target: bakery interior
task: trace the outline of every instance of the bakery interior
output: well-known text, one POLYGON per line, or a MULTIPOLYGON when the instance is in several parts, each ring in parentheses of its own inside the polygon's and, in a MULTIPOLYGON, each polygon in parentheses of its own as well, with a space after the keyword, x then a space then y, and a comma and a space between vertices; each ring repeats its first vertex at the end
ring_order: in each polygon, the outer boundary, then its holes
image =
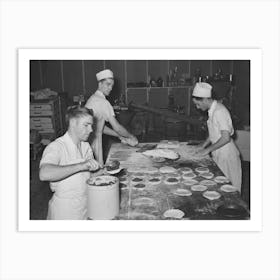
MULTIPOLYGON (((87 60, 30 60, 30 208, 30 220, 43 220, 47 218, 48 202, 52 195, 48 182, 39 181, 39 163, 45 147, 56 138, 64 134, 67 129, 65 121, 65 115, 67 107, 77 104, 83 105, 96 90, 98 85, 95 74, 104 69, 111 69, 114 74, 115 83, 111 93, 107 99, 113 107, 118 121, 138 138, 139 143, 156 143, 165 140, 194 143, 199 143, 207 137, 207 114, 196 109, 191 97, 195 82, 206 82, 211 84, 220 102, 224 104, 230 112, 235 132, 233 138, 240 153, 242 168, 242 188, 241 197, 250 209, 250 61, 246 60, 87 60)), ((115 138, 103 135, 103 147, 105 160, 113 143, 120 142, 115 138)))

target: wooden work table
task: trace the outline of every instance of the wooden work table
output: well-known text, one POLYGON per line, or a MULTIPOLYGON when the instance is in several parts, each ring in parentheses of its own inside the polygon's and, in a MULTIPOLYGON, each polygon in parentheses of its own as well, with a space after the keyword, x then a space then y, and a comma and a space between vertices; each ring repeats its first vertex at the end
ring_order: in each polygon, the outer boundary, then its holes
POLYGON ((168 160, 160 163, 156 162, 136 151, 148 143, 140 143, 137 148, 128 146, 120 143, 112 144, 108 155, 107 162, 114 160, 120 161, 120 166, 125 169, 116 176, 120 177, 127 177, 127 184, 120 184, 120 213, 117 219, 149 220, 150 219, 167 219, 162 215, 166 210, 174 208, 182 210, 185 214, 184 219, 204 220, 223 219, 238 219, 236 218, 226 218, 218 214, 217 210, 219 206, 231 204, 238 205, 246 209, 246 214, 239 219, 249 219, 250 215, 248 206, 242 199, 238 191, 229 193, 221 191, 220 188, 223 184, 218 183, 214 186, 208 187, 208 190, 213 190, 218 191, 221 195, 220 199, 210 200, 202 196, 203 192, 197 191, 192 191, 192 196, 179 196, 172 193, 178 188, 183 188, 191 190, 191 187, 183 184, 182 176, 178 185, 168 185, 164 183, 164 179, 165 175, 163 174, 161 183, 157 185, 151 185, 148 181, 149 174, 145 174, 144 183, 146 187, 139 189, 134 187, 131 181, 133 174, 126 170, 132 167, 159 168, 165 166, 171 166, 177 169, 180 175, 179 167, 188 167, 192 168, 197 177, 193 178, 199 182, 206 179, 199 176, 199 173, 195 172, 195 168, 202 166, 208 167, 208 169, 216 176, 224 175, 218 167, 210 157, 198 158, 193 153, 195 146, 191 146, 186 143, 181 142, 179 148, 174 149, 181 157, 175 161, 168 160))

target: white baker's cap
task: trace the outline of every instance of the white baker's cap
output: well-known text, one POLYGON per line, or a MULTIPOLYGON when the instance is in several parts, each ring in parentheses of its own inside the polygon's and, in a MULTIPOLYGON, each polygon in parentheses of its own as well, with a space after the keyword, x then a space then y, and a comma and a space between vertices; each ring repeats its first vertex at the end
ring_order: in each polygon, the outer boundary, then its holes
POLYGON ((99 81, 105 79, 110 78, 114 79, 114 76, 112 71, 108 69, 104 70, 103 70, 97 73, 96 75, 97 81, 99 81))
POLYGON ((211 98, 211 92, 212 86, 210 84, 203 82, 197 82, 195 86, 192 95, 193 97, 210 98, 211 98))

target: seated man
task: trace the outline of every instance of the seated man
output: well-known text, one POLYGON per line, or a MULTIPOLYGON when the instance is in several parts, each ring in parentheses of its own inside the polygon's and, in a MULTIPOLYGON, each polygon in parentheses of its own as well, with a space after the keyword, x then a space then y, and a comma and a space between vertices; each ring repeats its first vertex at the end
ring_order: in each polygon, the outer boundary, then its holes
POLYGON ((86 142, 92 130, 93 120, 93 115, 92 110, 78 106, 72 106, 67 111, 66 118, 68 129, 65 134, 49 144, 44 151, 40 164, 39 176, 41 181, 50 181, 50 186, 54 194, 49 202, 48 215, 47 219, 56 220, 62 220, 66 219, 77 220, 87 219, 87 180, 90 176, 90 171, 95 171, 100 167, 97 161, 94 160, 93 154, 90 145, 86 142))

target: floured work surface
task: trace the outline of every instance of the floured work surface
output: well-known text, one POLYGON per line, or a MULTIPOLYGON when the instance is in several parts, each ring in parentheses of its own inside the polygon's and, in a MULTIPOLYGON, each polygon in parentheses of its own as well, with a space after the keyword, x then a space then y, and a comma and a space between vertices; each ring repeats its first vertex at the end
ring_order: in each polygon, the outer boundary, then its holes
POLYGON ((172 209, 177 209, 183 211, 185 215, 180 219, 188 219, 205 220, 250 219, 250 213, 247 205, 241 198, 239 192, 226 192, 220 189, 224 184, 230 184, 230 182, 217 183, 213 180, 218 176, 224 175, 214 162, 210 157, 197 157, 194 153, 197 146, 191 146, 181 142, 179 148, 172 149, 181 156, 176 160, 166 160, 158 162, 142 154, 139 149, 149 143, 142 143, 135 147, 130 147, 120 143, 112 145, 108 156, 107 161, 116 160, 120 161, 120 166, 125 169, 120 174, 116 175, 120 180, 120 212, 118 219, 146 220, 171 219, 164 216, 165 211, 172 209), (199 167, 207 167, 214 177, 206 183, 207 189, 203 191, 198 191, 203 188, 195 188, 193 183, 197 185, 203 184, 205 180, 201 173, 194 170, 199 167), (217 211, 220 206, 232 208, 245 209, 243 216, 226 216, 217 211), (202 194, 206 191, 217 191, 221 196, 217 199, 208 199, 202 194), (159 171, 163 167, 172 167, 173 173, 163 173, 159 171), (194 182, 188 180, 188 167, 195 175, 194 182), (180 195, 180 191, 176 192, 177 189, 184 189, 190 191, 192 195, 180 195), (212 184, 208 184, 211 180, 212 184))

